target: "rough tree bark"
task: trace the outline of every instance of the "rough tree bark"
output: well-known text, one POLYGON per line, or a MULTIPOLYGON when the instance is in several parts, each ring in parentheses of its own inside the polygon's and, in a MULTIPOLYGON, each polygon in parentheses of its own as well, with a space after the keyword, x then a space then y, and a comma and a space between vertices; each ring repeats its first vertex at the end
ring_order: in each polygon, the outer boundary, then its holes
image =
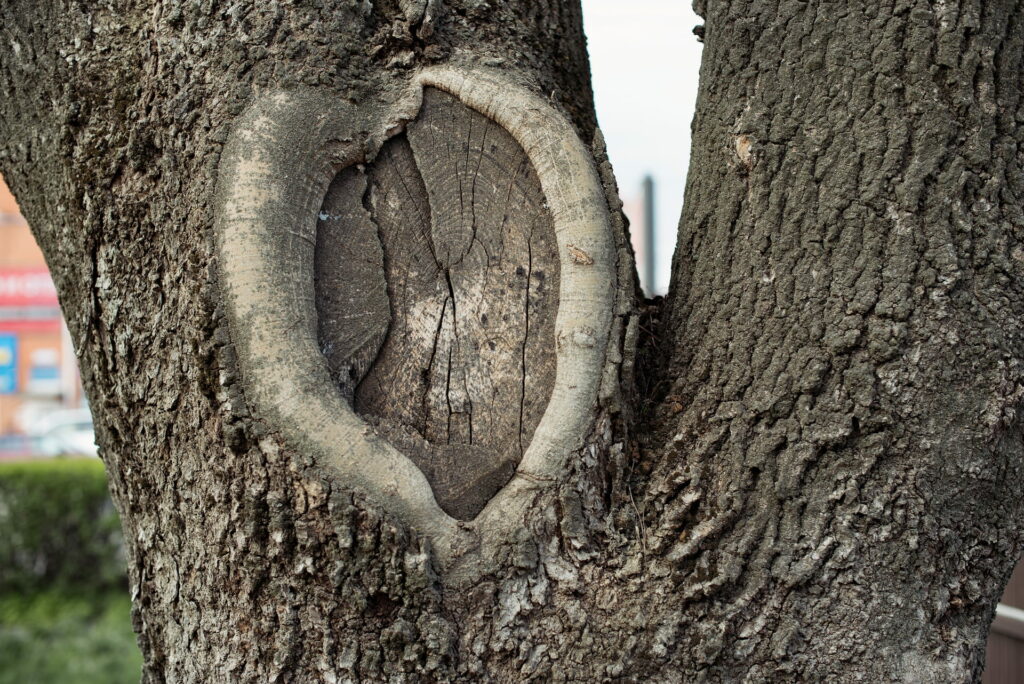
POLYGON ((112 4, 16 0, 0 5, 0 164, 47 256, 75 344, 125 535, 144 681, 969 681, 979 676, 992 609, 1020 552, 1024 319, 1023 4, 1012 0, 698 1, 705 47, 690 174, 670 295, 662 302, 639 302, 612 178, 594 118, 578 3, 464 0, 140 1, 112 4), (594 330, 570 318, 592 303, 594 330), (503 345, 488 350, 489 311, 503 345), (535 268, 558 277, 538 290, 535 268))

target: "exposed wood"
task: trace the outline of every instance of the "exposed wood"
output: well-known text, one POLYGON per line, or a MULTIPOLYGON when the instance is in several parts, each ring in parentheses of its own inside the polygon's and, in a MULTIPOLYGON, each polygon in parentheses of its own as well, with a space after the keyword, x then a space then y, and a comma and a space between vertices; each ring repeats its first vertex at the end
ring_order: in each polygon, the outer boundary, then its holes
POLYGON ((376 358, 386 337, 391 316, 384 272, 384 256, 377 228, 362 203, 367 190, 365 177, 356 166, 350 166, 340 172, 329 188, 317 219, 314 281, 319 339, 322 351, 328 362, 332 377, 350 402, 356 387, 376 358))
MULTIPOLYGON (((334 216, 321 216, 317 258, 335 265, 330 277, 317 282, 318 301, 328 301, 345 281, 361 296, 346 296, 347 313, 334 316, 349 325, 326 331, 321 317, 321 344, 328 350, 353 348, 346 338, 355 334, 377 340, 382 318, 390 311, 388 337, 371 369, 357 374, 356 411, 371 421, 424 471, 442 508, 455 518, 472 519, 512 476, 548 403, 555 376, 554 325, 558 301, 559 265, 553 225, 536 174, 521 147, 502 127, 442 91, 427 87, 420 112, 406 134, 392 139, 368 167, 369 191, 348 194, 338 214, 354 222, 350 233, 336 230, 334 216), (366 272, 365 264, 386 272, 388 301, 380 301, 379 272, 366 272), (349 319, 374 311, 372 335, 349 319), (360 230, 366 204, 377 231, 360 230), (373 261, 383 241, 385 269, 373 261), (356 254, 354 244, 366 244, 366 256, 356 254)), ((332 187, 332 207, 336 186, 362 172, 345 169, 332 187)), ((354 370, 363 360, 357 355, 351 364, 354 370)))

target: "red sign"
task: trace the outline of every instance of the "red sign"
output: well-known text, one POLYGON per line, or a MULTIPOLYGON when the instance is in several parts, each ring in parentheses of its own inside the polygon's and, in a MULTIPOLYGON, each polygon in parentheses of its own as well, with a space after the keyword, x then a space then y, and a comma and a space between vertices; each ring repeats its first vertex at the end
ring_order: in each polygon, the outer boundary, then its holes
POLYGON ((12 269, 0 270, 0 307, 51 306, 58 306, 58 300, 56 290, 48 271, 44 269, 12 269))
POLYGON ((57 316, 41 319, 3 319, 3 312, 0 312, 0 334, 9 333, 35 333, 60 332, 61 319, 57 316))

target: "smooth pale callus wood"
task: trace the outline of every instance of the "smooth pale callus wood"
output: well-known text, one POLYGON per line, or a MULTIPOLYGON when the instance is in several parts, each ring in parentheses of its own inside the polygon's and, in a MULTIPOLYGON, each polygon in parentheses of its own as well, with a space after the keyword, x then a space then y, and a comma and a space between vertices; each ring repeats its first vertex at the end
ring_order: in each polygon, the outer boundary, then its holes
POLYGON ((317 303, 321 346, 330 361, 339 387, 347 393, 356 381, 354 408, 424 472, 441 507, 451 516, 470 521, 513 475, 542 416, 554 382, 555 360, 554 324, 557 307, 559 264, 552 219, 535 172, 521 147, 504 129, 443 91, 427 87, 419 114, 404 134, 390 139, 366 170, 344 169, 333 183, 320 215, 317 243, 317 303), (381 348, 372 368, 365 365, 368 354, 381 348))

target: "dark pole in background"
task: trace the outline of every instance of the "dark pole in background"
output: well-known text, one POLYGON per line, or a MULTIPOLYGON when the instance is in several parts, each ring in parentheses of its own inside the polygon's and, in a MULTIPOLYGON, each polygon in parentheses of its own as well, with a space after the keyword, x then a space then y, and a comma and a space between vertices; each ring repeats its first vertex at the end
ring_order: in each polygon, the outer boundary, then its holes
POLYGON ((643 214, 644 218, 643 231, 643 250, 645 259, 641 281, 641 285, 647 297, 654 297, 655 275, 655 250, 654 183, 652 176, 646 175, 643 180, 642 186, 643 198, 643 214))

